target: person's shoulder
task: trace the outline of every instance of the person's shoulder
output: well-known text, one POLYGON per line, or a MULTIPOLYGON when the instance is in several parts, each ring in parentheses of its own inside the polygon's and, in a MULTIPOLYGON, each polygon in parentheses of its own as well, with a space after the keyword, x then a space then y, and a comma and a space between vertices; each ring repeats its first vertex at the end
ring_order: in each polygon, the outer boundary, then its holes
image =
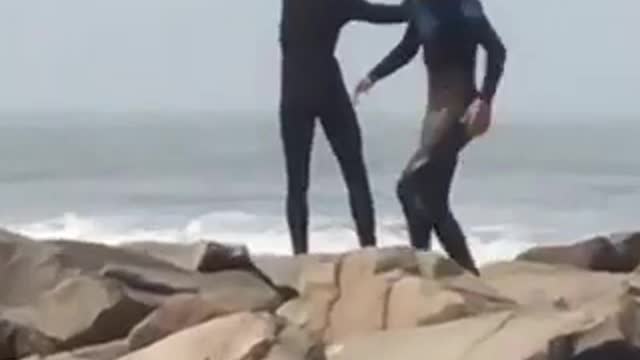
POLYGON ((463 15, 468 18, 473 19, 481 19, 484 15, 484 9, 482 4, 480 0, 461 0, 461 7, 463 15))

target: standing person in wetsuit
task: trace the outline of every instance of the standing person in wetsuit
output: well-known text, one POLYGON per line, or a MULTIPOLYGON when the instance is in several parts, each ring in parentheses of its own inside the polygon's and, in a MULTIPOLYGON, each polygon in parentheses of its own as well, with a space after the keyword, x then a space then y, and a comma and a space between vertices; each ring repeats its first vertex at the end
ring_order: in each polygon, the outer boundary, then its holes
POLYGON ((340 30, 348 21, 362 21, 374 23, 398 23, 407 21, 407 13, 403 5, 372 4, 364 0, 283 0, 280 36, 282 59, 280 113, 281 133, 284 149, 288 184, 286 206, 287 217, 294 253, 301 254, 308 252, 308 207, 307 194, 309 186, 309 164, 316 117, 320 119, 322 126, 339 164, 348 189, 350 205, 361 247, 376 246, 374 210, 368 177, 363 156, 361 135, 355 112, 346 89, 338 62, 334 53, 340 30))
POLYGON ((471 272, 480 274, 466 243, 465 235, 450 208, 449 199, 453 176, 457 165, 459 152, 475 137, 482 135, 489 127, 493 99, 504 70, 507 50, 487 17, 479 0, 411 0, 411 18, 403 39, 356 87, 356 96, 367 91, 378 81, 388 76, 409 62, 422 46, 424 62, 428 73, 428 102, 418 149, 409 161, 398 183, 397 192, 407 223, 411 242, 414 247, 426 250, 430 248, 431 233, 434 229, 444 248, 453 259, 471 272), (482 87, 478 90, 475 83, 476 58, 477 46, 481 46, 487 51, 487 64, 482 87))

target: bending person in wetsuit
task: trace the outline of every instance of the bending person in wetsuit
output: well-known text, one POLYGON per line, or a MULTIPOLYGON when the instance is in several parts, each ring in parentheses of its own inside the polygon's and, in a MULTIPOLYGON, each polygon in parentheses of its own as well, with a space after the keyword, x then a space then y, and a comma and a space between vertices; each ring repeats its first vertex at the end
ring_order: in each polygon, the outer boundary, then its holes
POLYGON ((340 30, 348 21, 362 21, 374 23, 398 23, 407 21, 407 12, 402 5, 372 4, 364 0, 283 0, 280 36, 282 59, 280 113, 281 133, 284 149, 288 184, 286 205, 287 217, 294 253, 299 254, 308 252, 308 211, 307 194, 309 186, 309 164, 316 117, 320 119, 322 126, 339 164, 348 189, 351 210, 361 246, 376 246, 374 212, 371 191, 362 152, 362 143, 360 129, 334 53, 340 30))
POLYGON ((492 102, 504 70, 506 50, 500 38, 485 14, 479 0, 411 0, 411 20, 401 42, 356 86, 356 96, 367 91, 378 81, 388 76, 409 62, 422 46, 424 60, 428 74, 428 103, 418 150, 413 154, 398 183, 397 192, 405 216, 412 245, 417 248, 426 250, 430 248, 431 232, 435 231, 448 254, 462 266, 475 274, 479 272, 468 248, 464 234, 450 207, 449 200, 453 176, 457 165, 459 152, 475 137, 480 136, 489 128, 492 102), (476 87, 475 79, 476 53, 479 45, 487 51, 487 64, 483 83, 479 91, 476 87))

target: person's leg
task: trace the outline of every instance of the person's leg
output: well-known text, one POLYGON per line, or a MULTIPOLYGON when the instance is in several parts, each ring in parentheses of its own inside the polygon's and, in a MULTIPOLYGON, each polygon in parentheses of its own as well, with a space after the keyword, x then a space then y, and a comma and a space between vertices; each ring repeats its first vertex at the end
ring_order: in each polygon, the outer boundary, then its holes
POLYGON ((375 229, 375 216, 372 196, 363 154, 361 133, 355 112, 350 101, 349 96, 341 81, 330 101, 324 106, 324 110, 321 116, 321 122, 332 149, 339 163, 340 168, 349 193, 349 200, 352 216, 354 220, 361 247, 376 246, 375 229))
POLYGON ((287 187, 286 206, 287 220, 294 254, 304 254, 308 252, 308 197, 310 156, 314 132, 315 119, 313 113, 303 107, 287 106, 281 106, 280 115, 280 127, 285 159, 287 179, 287 187))
POLYGON ((424 186, 423 181, 424 175, 420 173, 424 172, 423 167, 413 168, 410 167, 412 163, 411 161, 397 184, 396 193, 407 224, 407 229, 411 244, 414 248, 427 251, 431 249, 431 233, 433 229, 433 220, 429 217, 423 202, 423 198, 420 194, 420 189, 424 186))
POLYGON ((451 210, 449 200, 451 187, 457 164, 456 158, 441 160, 431 164, 432 170, 429 183, 424 190, 424 194, 426 206, 434 221, 434 229, 444 249, 450 257, 463 267, 474 274, 479 275, 479 272, 477 268, 467 244, 466 238, 462 229, 451 210))

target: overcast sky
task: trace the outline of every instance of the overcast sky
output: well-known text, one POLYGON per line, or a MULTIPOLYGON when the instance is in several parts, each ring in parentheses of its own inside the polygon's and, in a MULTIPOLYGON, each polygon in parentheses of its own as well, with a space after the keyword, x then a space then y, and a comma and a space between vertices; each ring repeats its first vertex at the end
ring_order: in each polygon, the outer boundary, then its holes
MULTIPOLYGON (((275 0, 0 0, 0 110, 84 110, 107 111, 152 110, 227 110, 276 111, 279 80, 278 22, 281 3, 275 0)), ((522 114, 549 113, 636 114, 635 104, 640 93, 640 49, 636 38, 640 32, 640 1, 636 0, 484 0, 486 9, 509 49, 507 69, 498 97, 500 110, 522 114)), ((338 51, 349 87, 396 43, 404 30, 403 26, 378 26, 354 24, 345 27, 338 51)), ((421 106, 424 96, 424 70, 417 58, 411 65, 381 85, 361 106, 368 111, 401 111, 421 106)))

